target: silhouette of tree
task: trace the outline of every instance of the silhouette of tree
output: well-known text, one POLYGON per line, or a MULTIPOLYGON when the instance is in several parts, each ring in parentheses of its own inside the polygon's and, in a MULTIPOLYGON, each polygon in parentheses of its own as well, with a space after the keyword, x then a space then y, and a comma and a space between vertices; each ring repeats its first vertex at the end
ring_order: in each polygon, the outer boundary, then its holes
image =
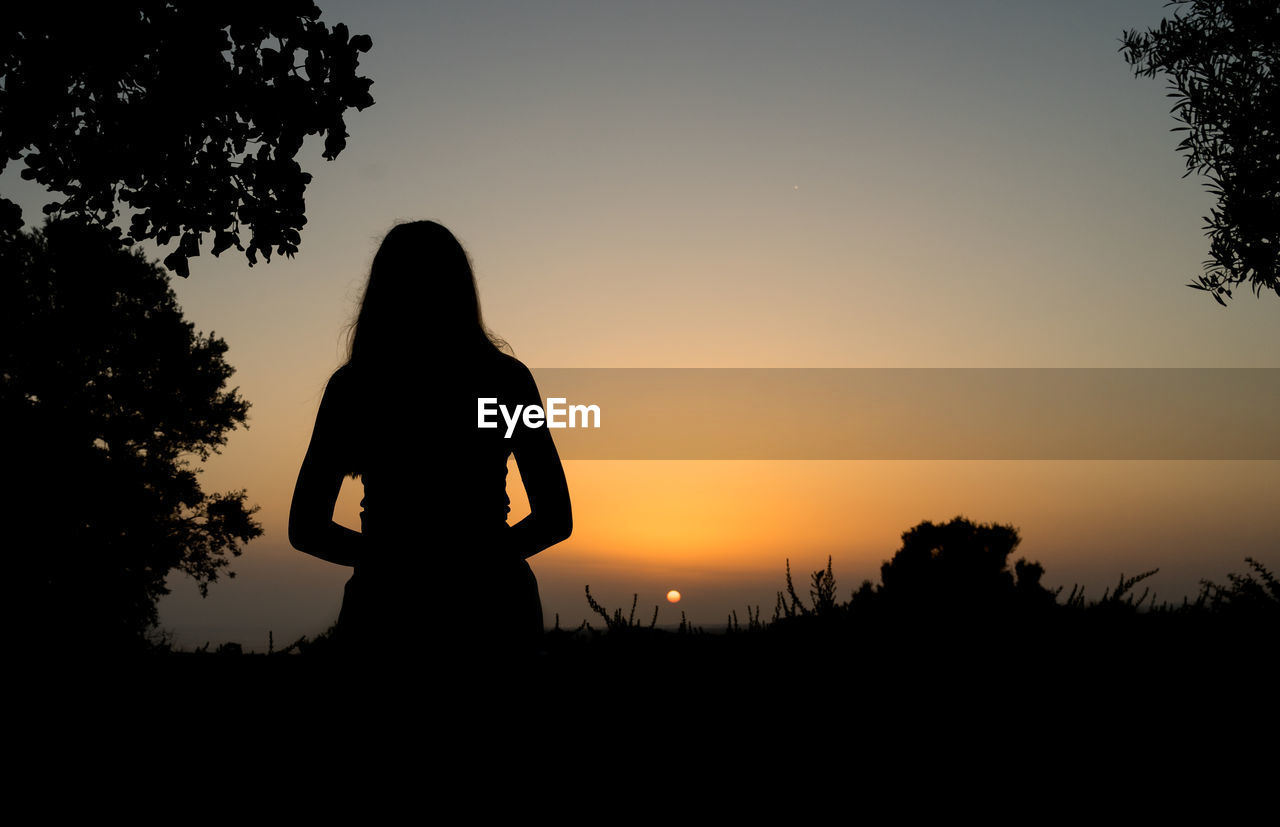
POLYGON ((1043 566, 1020 559, 1010 572, 1008 559, 1020 542, 1019 534, 1013 526, 994 524, 975 524, 961 516, 945 524, 924 521, 902 534, 902 547, 881 568, 882 585, 877 596, 883 601, 920 610, 950 612, 977 608, 984 609, 1021 605, 1053 605, 1055 594, 1039 584, 1044 572, 1043 566))
MULTIPOLYGON (((66 197, 44 205, 44 213, 112 225, 124 204, 131 208, 124 244, 153 238, 160 246, 179 241, 163 263, 184 278, 206 232, 213 235, 211 251, 215 256, 233 246, 245 253, 250 264, 275 252, 289 256, 297 253, 304 216, 304 192, 310 178, 295 159, 306 136, 324 134, 324 158, 333 160, 346 145, 345 109, 372 106, 371 80, 357 75, 358 54, 372 48, 368 35, 351 36, 343 23, 330 28, 318 20, 321 11, 309 0, 196 2, 142 0, 129 4, 90 4, 68 11, 52 4, 21 4, 9 10, 0 43, 0 172, 9 160, 25 159, 22 175, 66 197), (242 242, 242 229, 249 230, 248 247, 242 242)), ((23 225, 19 207, 0 198, 0 224, 14 231, 23 225)))
POLYGON ((1177 148, 1187 155, 1187 175, 1194 171, 1208 176, 1208 189, 1218 197, 1218 205, 1205 220, 1211 255, 1193 288, 1207 291, 1224 307, 1235 285, 1248 282, 1257 296, 1265 288, 1280 295, 1280 261, 1277 250, 1280 227, 1280 9, 1274 0, 1172 0, 1169 4, 1186 11, 1145 32, 1124 30, 1121 51, 1137 76, 1154 77, 1158 71, 1170 75, 1175 119, 1185 125, 1174 128, 1188 133, 1177 148))
POLYGON ((38 634, 61 646, 77 644, 114 648, 140 642, 157 621, 156 602, 166 592, 166 576, 175 569, 195 578, 203 595, 245 543, 262 534, 242 491, 206 494, 189 460, 204 460, 226 442, 226 433, 245 422, 248 403, 224 385, 234 370, 223 360, 228 346, 220 338, 200 335, 184 320, 164 270, 138 252, 121 249, 112 233, 95 225, 68 221, 48 223, 43 231, 0 233, 0 417, 4 423, 1 457, 5 471, 6 543, 10 559, 6 582, 22 610, 20 640, 38 634))

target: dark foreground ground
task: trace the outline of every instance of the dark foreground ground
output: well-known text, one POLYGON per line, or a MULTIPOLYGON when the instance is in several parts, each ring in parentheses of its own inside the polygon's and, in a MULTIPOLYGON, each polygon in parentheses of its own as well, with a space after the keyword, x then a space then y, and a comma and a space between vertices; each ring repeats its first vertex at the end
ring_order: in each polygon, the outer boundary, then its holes
MULTIPOLYGON (((1124 579, 1096 601, 1039 587, 1037 569, 1018 562, 1017 577, 935 577, 927 570, 837 599, 831 567, 812 574, 806 602, 788 574, 773 618, 749 617, 721 632, 658 630, 589 600, 599 619, 595 628, 549 631, 536 655, 504 656, 464 628, 411 630, 377 652, 351 649, 331 633, 267 654, 244 654, 234 645, 193 653, 145 647, 124 655, 53 646, 11 654, 6 672, 8 749, 26 774, 60 783, 121 773, 131 780, 118 790, 165 783, 236 792, 251 784, 283 800, 317 804, 345 794, 358 777, 386 794, 441 800, 466 794, 461 819, 485 821, 504 808, 564 817, 630 822, 638 809, 681 806, 664 793, 675 785, 721 822, 733 811, 750 824, 765 818, 755 800, 782 801, 788 818, 838 815, 880 821, 920 811, 1043 820, 1180 815, 1235 823, 1273 801, 1280 764, 1280 582, 1261 565, 1180 605, 1152 605, 1132 588, 1147 575, 1124 579)), ((362 801, 361 821, 377 821, 377 797, 362 801)))
POLYGON ((449 718, 450 711, 546 710, 568 715, 592 713, 636 720, 661 714, 676 719, 809 715, 874 725, 879 712, 957 720, 988 714, 1034 727, 1093 713, 1136 724, 1157 715, 1240 717, 1276 715, 1280 648, 1275 624, 1173 617, 1074 618, 1070 623, 1024 619, 1017 625, 939 619, 929 624, 857 627, 810 617, 741 632, 672 632, 642 628, 547 633, 543 650, 534 656, 500 657, 484 650, 460 653, 412 647, 375 654, 349 653, 320 640, 303 650, 269 655, 231 652, 158 652, 109 657, 67 652, 15 666, 11 680, 49 703, 65 696, 71 708, 152 706, 181 715, 183 706, 253 715, 308 709, 349 712, 354 708, 394 715, 400 708, 449 718))
MULTIPOLYGON (((214 784, 234 801, 247 784, 316 806, 360 789, 429 803, 460 797, 479 812, 543 812, 612 823, 637 810, 663 810, 673 789, 707 818, 754 821, 758 806, 791 808, 791 817, 871 817, 870 804, 889 809, 873 822, 922 812, 1011 816, 1034 824, 1051 817, 1090 818, 1114 808, 1153 817, 1199 802, 1220 817, 1247 817, 1251 803, 1273 798, 1277 764, 1277 651, 1274 627, 1202 618, 1195 624, 1172 615, 1163 618, 1132 616, 1096 622, 997 624, 959 620, 890 627, 808 617, 737 633, 665 632, 640 628, 548 635, 544 653, 517 661, 412 651, 377 657, 350 656, 320 647, 274 655, 174 652, 107 658, 68 654, 13 665, 9 749, 43 780, 124 773, 132 784, 214 784)), ((378 821, 376 799, 366 802, 362 821, 378 821)))

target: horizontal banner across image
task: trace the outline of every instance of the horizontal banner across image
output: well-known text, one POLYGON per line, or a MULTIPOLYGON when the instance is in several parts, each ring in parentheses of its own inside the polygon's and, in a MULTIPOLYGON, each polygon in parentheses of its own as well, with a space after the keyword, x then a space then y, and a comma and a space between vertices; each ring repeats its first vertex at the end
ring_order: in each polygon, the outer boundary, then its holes
POLYGON ((562 459, 657 460, 978 460, 1269 460, 1280 459, 1280 369, 1205 369, 1187 368, 1057 369, 545 368, 532 370, 545 406, 559 412, 553 436, 562 459))

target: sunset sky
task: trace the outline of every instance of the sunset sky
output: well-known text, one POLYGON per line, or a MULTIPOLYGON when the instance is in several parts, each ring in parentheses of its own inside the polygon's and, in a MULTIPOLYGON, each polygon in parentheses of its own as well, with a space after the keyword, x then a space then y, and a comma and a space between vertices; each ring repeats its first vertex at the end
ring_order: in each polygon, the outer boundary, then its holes
MULTIPOLYGON (((343 357, 343 335, 379 239, 396 220, 433 219, 452 229, 474 259, 486 321, 529 367, 1280 367, 1280 299, 1240 291, 1227 310, 1189 288, 1209 249, 1202 227, 1213 200, 1177 153, 1164 79, 1135 79, 1118 52, 1121 30, 1158 24, 1165 0, 934 2, 357 3, 322 0, 323 19, 372 36, 374 49, 361 59, 376 105, 348 116, 349 146, 334 163, 323 162, 317 141, 301 160, 313 176, 300 255, 251 268, 234 252, 192 260, 192 277, 174 285, 189 321, 226 339, 239 390, 251 403, 249 427, 204 466, 205 490, 246 489, 265 530, 205 600, 180 576, 161 605, 162 623, 182 646, 233 640, 258 649, 322 631, 336 619, 347 571, 290 549, 285 532, 289 501, 325 381, 343 357)), ((565 462, 576 523, 572 539, 533 558, 547 620, 574 626, 589 614, 582 586, 612 609, 639 594, 640 614, 722 627, 729 611, 761 603, 768 617, 788 559, 801 580, 832 557, 841 596, 878 572, 913 524, 961 515, 1020 528, 1020 555, 1042 562, 1048 586, 1084 583, 1095 597, 1120 576, 1160 567, 1151 584, 1162 599, 1194 594, 1198 580, 1243 570, 1246 555, 1280 568, 1273 503, 1280 483, 1279 461, 574 461, 565 462), (663 596, 674 587, 685 599, 673 608, 663 596)), ((44 200, 11 169, 0 182, 34 224, 44 200)), ((358 526, 358 483, 347 481, 337 519, 358 526)), ((523 501, 512 467, 513 510, 523 501)))

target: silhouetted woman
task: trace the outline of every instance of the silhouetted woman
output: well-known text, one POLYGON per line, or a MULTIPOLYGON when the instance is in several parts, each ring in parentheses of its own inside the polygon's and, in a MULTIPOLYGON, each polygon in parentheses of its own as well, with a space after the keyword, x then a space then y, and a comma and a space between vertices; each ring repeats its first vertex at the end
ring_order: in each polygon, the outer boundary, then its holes
POLYGON ((542 632, 542 611, 535 578, 525 559, 570 536, 571 506, 561 463, 548 429, 519 427, 508 440, 504 428, 477 428, 478 398, 494 398, 506 406, 542 404, 532 375, 484 326, 470 261, 453 234, 436 222, 420 221, 393 226, 376 253, 351 336, 349 358, 329 379, 295 488, 289 520, 289 540, 296 549, 355 570, 346 587, 338 627, 339 638, 352 649, 384 653, 424 648, 448 656, 505 656, 535 650, 542 632), (331 517, 344 476, 360 476, 364 485, 360 533, 340 526, 331 517), (532 512, 513 526, 507 523, 506 464, 514 453, 532 512))

